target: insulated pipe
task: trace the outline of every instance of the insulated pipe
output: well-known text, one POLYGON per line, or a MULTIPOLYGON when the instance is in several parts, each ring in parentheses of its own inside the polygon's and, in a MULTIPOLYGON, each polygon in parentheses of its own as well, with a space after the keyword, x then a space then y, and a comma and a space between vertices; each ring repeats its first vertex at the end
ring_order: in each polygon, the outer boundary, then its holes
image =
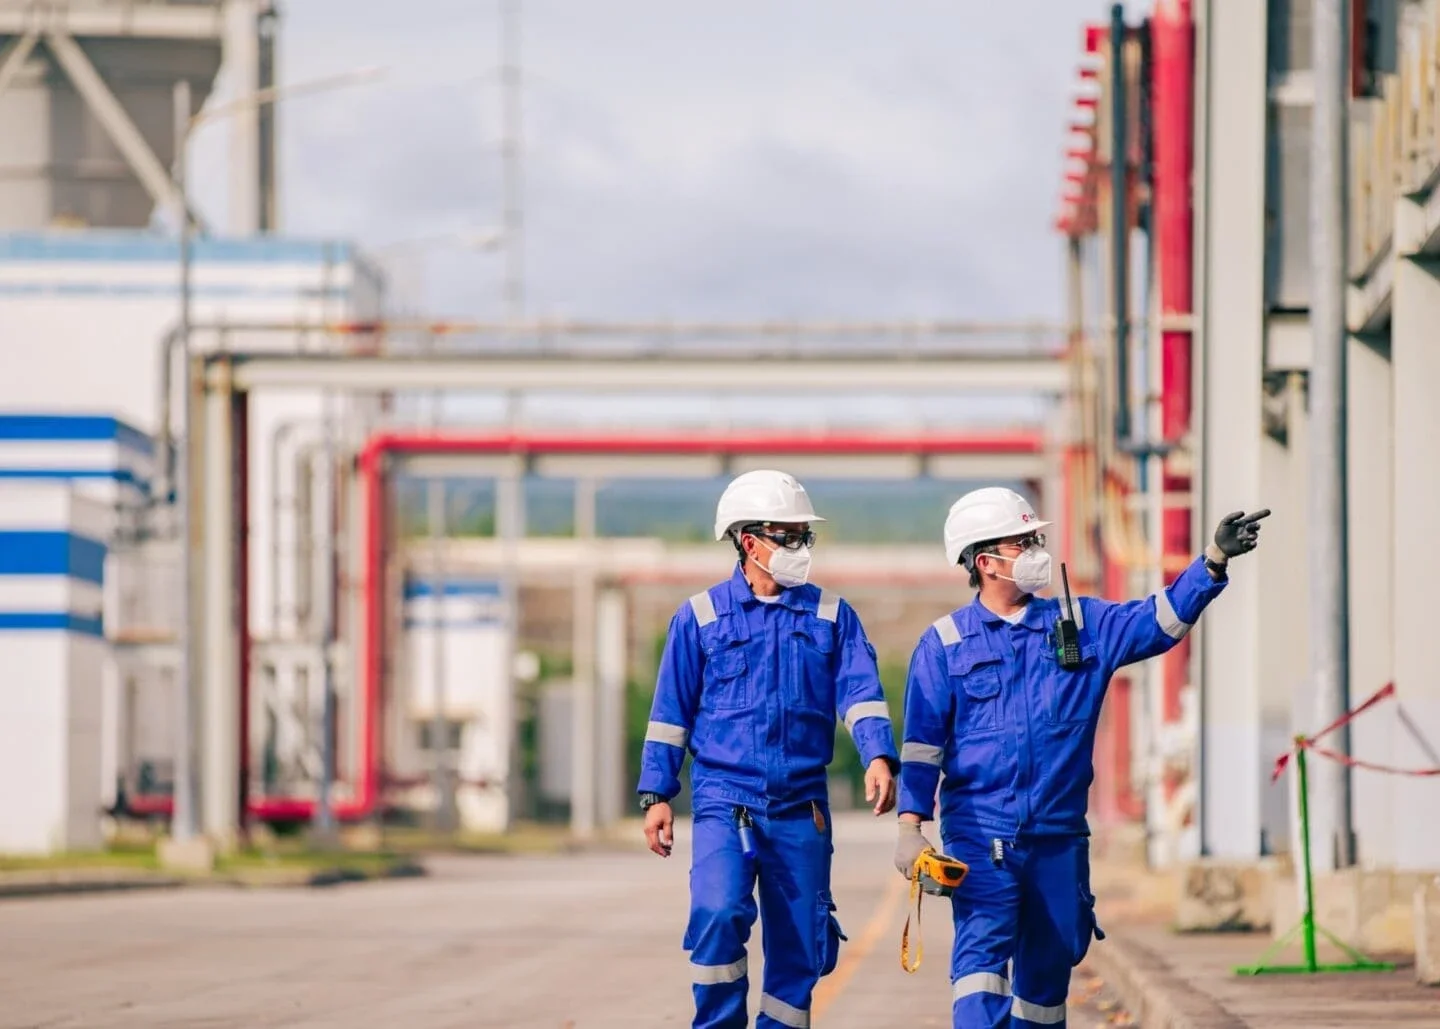
MULTIPOLYGON (((1345 317, 1348 118, 1349 81, 1346 74, 1347 0, 1315 0, 1312 11, 1315 96, 1311 144, 1310 223, 1312 356, 1309 375, 1310 427, 1309 498, 1310 642, 1314 724, 1324 725, 1341 716, 1349 706, 1349 613, 1346 493, 1346 396, 1348 335, 1345 317)), ((1321 840, 1320 868, 1344 868, 1354 863, 1349 769, 1326 761, 1316 772, 1316 794, 1321 834, 1328 830, 1331 838, 1321 840)), ((1350 753, 1349 727, 1341 727, 1335 749, 1342 754, 1350 753)))
MULTIPOLYGON (((1190 504, 1167 499, 1188 496, 1191 486, 1188 452, 1192 408, 1191 321, 1193 306, 1193 239, 1191 184, 1193 168, 1193 25, 1190 0, 1159 0, 1152 17, 1155 178, 1155 241, 1159 258, 1161 317, 1161 439, 1172 451, 1164 460, 1161 529, 1164 579, 1173 580, 1175 566, 1192 558, 1190 504)), ((1160 715, 1165 723, 1174 724, 1182 717, 1181 697, 1189 667, 1189 642, 1187 638, 1163 657, 1163 696, 1160 715)))

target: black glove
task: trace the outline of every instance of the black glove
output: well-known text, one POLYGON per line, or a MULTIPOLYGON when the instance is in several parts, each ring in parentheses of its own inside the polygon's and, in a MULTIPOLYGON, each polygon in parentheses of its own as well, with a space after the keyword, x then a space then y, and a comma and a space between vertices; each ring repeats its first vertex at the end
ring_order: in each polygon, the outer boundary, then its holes
POLYGON ((1258 545, 1259 522, 1271 513, 1269 509, 1264 509, 1248 515, 1241 511, 1232 512, 1221 519, 1215 531, 1213 545, 1207 548, 1206 555, 1214 563, 1223 565, 1230 558, 1239 556, 1252 550, 1258 545))

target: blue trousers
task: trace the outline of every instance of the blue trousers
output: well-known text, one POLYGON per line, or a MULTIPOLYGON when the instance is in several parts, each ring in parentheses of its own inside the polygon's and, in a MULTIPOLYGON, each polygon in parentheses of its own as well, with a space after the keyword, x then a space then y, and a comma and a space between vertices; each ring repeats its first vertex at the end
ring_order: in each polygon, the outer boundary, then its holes
POLYGON ((739 831, 730 811, 697 812, 694 823, 693 861, 690 875, 691 911, 683 946, 690 954, 697 1029, 745 1029, 747 1024, 748 965, 746 947, 757 913, 762 917, 764 971, 757 1029, 809 1029, 812 991, 821 976, 834 969, 841 933, 830 892, 830 872, 833 847, 828 808, 820 806, 825 829, 818 829, 808 805, 796 817, 768 820, 752 812, 756 857, 743 855, 739 831))
POLYGON ((1087 837, 1054 837, 1023 840, 1015 847, 1004 843, 1004 861, 999 867, 992 863, 990 838, 968 833, 957 837, 944 836, 945 851, 970 865, 968 876, 952 897, 955 934, 951 973, 953 1026, 957 1029, 1017 1029, 1024 1027, 1064 1027, 1071 970, 1085 958, 1092 938, 1105 938, 1094 918, 1094 898, 1090 890, 1089 846, 1087 837))

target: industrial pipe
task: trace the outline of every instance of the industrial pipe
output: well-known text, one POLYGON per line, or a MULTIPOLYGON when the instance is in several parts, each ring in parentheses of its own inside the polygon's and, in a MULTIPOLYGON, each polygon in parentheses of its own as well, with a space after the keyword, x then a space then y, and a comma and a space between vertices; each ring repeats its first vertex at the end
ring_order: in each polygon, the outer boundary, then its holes
MULTIPOLYGON (((1348 157, 1349 81, 1346 74, 1347 0, 1315 0, 1312 11, 1314 95, 1310 193, 1311 321, 1313 341, 1309 378, 1310 455, 1308 521, 1310 636, 1313 714, 1320 725, 1340 717, 1349 707, 1349 613, 1346 467, 1347 437, 1346 387, 1348 335, 1345 315, 1348 199, 1345 178, 1348 157)), ((1349 768, 1328 762, 1316 771, 1319 822, 1331 834, 1320 857, 1322 867, 1345 868, 1354 862, 1349 768)), ((1334 748, 1342 754, 1350 753, 1349 727, 1343 727, 1334 748)))
POLYGON ((1116 391, 1115 434, 1117 443, 1122 449, 1131 437, 1129 362, 1129 251, 1128 124, 1125 48, 1127 33, 1123 4, 1117 2, 1111 9, 1109 62, 1111 95, 1110 156, 1112 296, 1113 300, 1116 391))
MULTIPOLYGON (((1193 168, 1193 24, 1190 0, 1159 0, 1152 16, 1155 179, 1154 185, 1155 225, 1154 245, 1158 251, 1161 311, 1161 434, 1167 453, 1162 467, 1161 570, 1167 584, 1193 556, 1190 504, 1169 498, 1189 497, 1191 487, 1190 460, 1186 450, 1191 430, 1192 388, 1193 233, 1191 183, 1193 168)), ((1162 720, 1173 725, 1182 717, 1181 697, 1189 667, 1189 639, 1184 640, 1162 658, 1163 685, 1162 720)))
MULTIPOLYGON (((386 623, 383 573, 389 528, 386 513, 386 463, 389 455, 470 454, 670 455, 783 453, 800 455, 961 454, 1031 455, 1045 453, 1046 442, 1041 431, 1014 431, 926 436, 822 435, 685 436, 492 434, 446 436, 408 433, 383 433, 372 436, 359 454, 359 472, 365 497, 363 536, 365 563, 362 577, 358 736, 352 795, 332 808, 337 821, 358 821, 376 813, 382 800, 383 692, 386 623)), ((306 797, 251 797, 247 806, 252 817, 266 821, 307 821, 314 816, 316 802, 306 797)), ((888 571, 868 578, 865 572, 839 576, 839 581, 879 585, 938 585, 954 580, 949 574, 896 576, 888 571)), ((139 814, 160 814, 170 811, 169 797, 134 797, 129 808, 139 814)))

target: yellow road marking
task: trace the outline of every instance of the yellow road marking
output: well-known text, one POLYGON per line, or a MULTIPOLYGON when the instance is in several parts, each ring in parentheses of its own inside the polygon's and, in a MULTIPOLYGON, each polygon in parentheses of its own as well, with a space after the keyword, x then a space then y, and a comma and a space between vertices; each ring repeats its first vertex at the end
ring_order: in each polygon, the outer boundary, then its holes
POLYGON ((833 973, 820 981, 812 995, 811 1012, 813 1018, 819 1018, 843 990, 852 976, 891 925, 898 902, 906 895, 907 882, 897 877, 890 877, 888 886, 871 918, 858 937, 849 943, 833 973))

